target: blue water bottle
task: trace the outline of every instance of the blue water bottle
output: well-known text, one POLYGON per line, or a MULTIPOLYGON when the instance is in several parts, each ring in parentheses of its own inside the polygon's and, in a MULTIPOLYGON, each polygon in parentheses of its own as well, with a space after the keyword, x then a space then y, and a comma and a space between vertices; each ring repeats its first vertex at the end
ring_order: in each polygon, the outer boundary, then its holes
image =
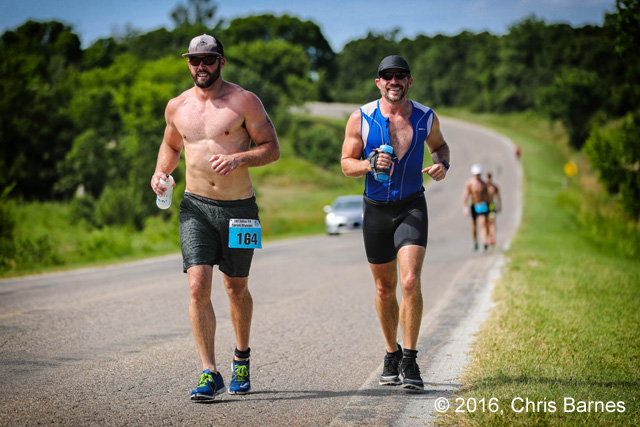
MULTIPOLYGON (((374 175, 376 180, 382 182, 387 182, 389 179, 392 169, 393 168, 389 168, 377 173, 374 175)), ((385 144, 384 144, 379 147, 379 150, 390 155, 391 157, 393 154, 393 150, 392 146, 385 144)))

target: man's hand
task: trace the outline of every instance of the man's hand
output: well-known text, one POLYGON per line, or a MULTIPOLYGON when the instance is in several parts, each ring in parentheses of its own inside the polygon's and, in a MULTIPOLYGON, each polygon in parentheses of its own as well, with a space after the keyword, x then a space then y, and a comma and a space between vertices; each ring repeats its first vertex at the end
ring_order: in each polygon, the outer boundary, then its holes
MULTIPOLYGON (((155 172, 151 180, 151 186, 153 190, 156 194, 160 196, 164 195, 167 189, 160 181, 161 180, 167 182, 167 175, 163 172, 155 172)), ((174 187, 176 186, 175 179, 172 186, 174 187)))
POLYGON ((234 171, 238 167, 239 163, 232 155, 217 154, 219 155, 212 155, 209 161, 211 164, 211 168, 219 174, 222 175, 228 175, 234 171))
POLYGON ((446 177, 446 173, 447 171, 443 164, 439 163, 435 164, 422 170, 422 174, 426 172, 433 180, 439 181, 445 178, 446 177))
POLYGON ((387 173, 391 170, 392 161, 391 156, 387 153, 375 148, 369 155, 367 159, 369 162, 371 167, 371 171, 375 174, 380 172, 387 173))

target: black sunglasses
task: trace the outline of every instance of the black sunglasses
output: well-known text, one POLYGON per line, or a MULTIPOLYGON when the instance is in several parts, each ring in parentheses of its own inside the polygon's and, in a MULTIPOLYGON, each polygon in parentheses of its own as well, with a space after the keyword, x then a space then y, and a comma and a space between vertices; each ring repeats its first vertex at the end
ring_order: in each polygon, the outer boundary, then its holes
POLYGON ((394 76, 395 76, 397 80, 402 80, 410 76, 410 74, 405 72, 384 72, 379 75, 379 77, 383 79, 388 81, 392 80, 394 76))
POLYGON ((190 64, 195 67, 199 66, 201 62, 208 66, 215 64, 218 58, 218 56, 207 56, 205 57, 190 57, 189 60, 190 64))

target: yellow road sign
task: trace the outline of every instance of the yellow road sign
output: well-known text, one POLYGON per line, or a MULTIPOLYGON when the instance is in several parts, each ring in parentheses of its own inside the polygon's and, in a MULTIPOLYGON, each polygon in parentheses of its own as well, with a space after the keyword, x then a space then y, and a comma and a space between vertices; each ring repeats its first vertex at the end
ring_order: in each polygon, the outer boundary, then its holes
POLYGON ((572 161, 568 162, 564 165, 564 171, 566 175, 570 178, 577 174, 578 173, 578 169, 576 164, 572 161))

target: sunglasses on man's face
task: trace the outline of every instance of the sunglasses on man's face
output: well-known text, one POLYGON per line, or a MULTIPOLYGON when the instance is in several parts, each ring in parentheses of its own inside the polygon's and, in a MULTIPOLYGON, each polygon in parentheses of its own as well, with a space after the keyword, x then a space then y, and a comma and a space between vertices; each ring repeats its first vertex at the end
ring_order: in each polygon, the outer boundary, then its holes
POLYGON ((218 58, 217 56, 208 56, 204 57, 193 57, 189 58, 189 61, 191 65, 195 67, 199 66, 201 62, 208 66, 215 64, 218 58))
POLYGON ((395 76, 397 80, 402 80, 410 76, 410 74, 405 72, 387 72, 379 74, 381 75, 378 76, 383 79, 388 81, 392 80, 394 76, 395 76))

